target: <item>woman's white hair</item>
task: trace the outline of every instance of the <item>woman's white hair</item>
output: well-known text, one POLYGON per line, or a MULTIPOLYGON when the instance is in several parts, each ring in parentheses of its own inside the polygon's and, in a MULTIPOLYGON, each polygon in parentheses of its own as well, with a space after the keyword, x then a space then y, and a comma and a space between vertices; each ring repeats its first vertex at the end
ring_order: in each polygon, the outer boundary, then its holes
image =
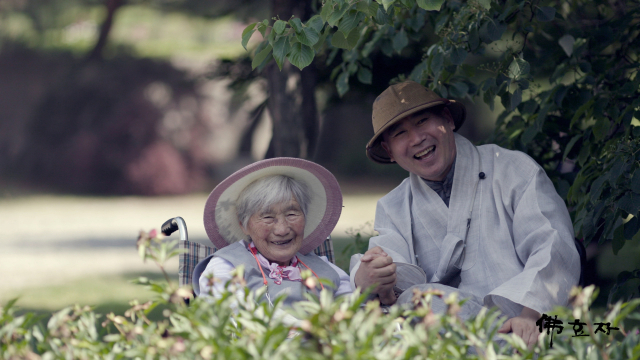
POLYGON ((256 213, 262 213, 267 211, 274 205, 283 202, 289 202, 293 196, 300 206, 306 218, 307 211, 311 196, 308 186, 302 181, 283 175, 274 175, 264 177, 254 181, 242 190, 236 202, 236 212, 238 219, 244 228, 246 228, 250 217, 256 213))

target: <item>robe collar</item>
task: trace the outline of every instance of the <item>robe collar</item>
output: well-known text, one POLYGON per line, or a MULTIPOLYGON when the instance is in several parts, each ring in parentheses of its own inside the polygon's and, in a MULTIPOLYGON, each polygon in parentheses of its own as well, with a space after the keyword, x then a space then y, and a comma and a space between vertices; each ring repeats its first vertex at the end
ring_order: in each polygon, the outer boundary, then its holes
MULTIPOLYGON (((474 145, 462 136, 455 133, 456 152, 455 169, 449 207, 447 207, 438 194, 434 191, 418 176, 412 173, 410 177, 411 191, 414 198, 412 211, 417 222, 425 229, 426 234, 418 230, 414 235, 414 241, 426 241, 430 239, 420 239, 421 236, 430 236, 440 250, 439 263, 435 272, 430 282, 437 282, 446 283, 460 271, 461 264, 459 264, 463 250, 463 239, 465 235, 470 205, 472 201, 474 189, 480 171, 479 156, 478 152, 474 145)), ((474 214, 475 219, 478 214, 474 214)))
POLYGON ((453 182, 453 178, 455 170, 455 157, 454 161, 450 169, 445 178, 441 181, 434 181, 428 180, 423 178, 423 181, 433 190, 438 194, 448 207, 449 205, 453 182))

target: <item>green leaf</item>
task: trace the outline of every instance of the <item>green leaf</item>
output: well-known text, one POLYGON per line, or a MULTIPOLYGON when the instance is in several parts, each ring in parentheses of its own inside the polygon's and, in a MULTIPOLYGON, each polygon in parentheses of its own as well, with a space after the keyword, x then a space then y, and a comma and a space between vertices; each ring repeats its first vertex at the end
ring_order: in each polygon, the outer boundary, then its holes
POLYGON ((535 100, 531 99, 521 104, 523 105, 520 112, 522 114, 532 114, 536 111, 538 107, 538 103, 535 100))
POLYGON ((543 22, 547 22, 553 20, 555 16, 556 11, 555 8, 551 7, 538 7, 536 10, 536 19, 539 21, 543 22))
POLYGON ((587 113, 591 109, 595 102, 595 98, 592 98, 586 103, 581 106, 576 111, 570 123, 570 128, 572 128, 575 122, 584 117, 585 117, 585 113, 587 113))
POLYGON ((521 137, 521 139, 522 143, 526 145, 533 140, 533 139, 539 132, 538 126, 532 125, 528 127, 527 127, 523 133, 521 137))
POLYGON ((431 56, 431 60, 430 67, 433 74, 439 74, 442 69, 443 64, 444 60, 444 56, 442 52, 440 52, 437 48, 432 52, 434 52, 431 56))
POLYGON ((528 62, 524 59, 516 58, 510 63, 508 70, 508 76, 513 79, 517 80, 529 74, 530 66, 528 62))
POLYGON ((340 31, 335 32, 332 37, 331 45, 338 48, 349 50, 353 49, 357 43, 360 37, 360 33, 357 28, 352 30, 346 38, 344 36, 340 31))
POLYGON ((272 51, 272 47, 271 45, 267 45, 264 49, 257 53, 252 62, 252 69, 254 69, 264 62, 267 57, 271 52, 272 51))
POLYGON ((408 38, 406 33, 404 29, 401 29, 400 31, 396 33, 393 39, 393 47, 395 51, 399 54, 408 44, 408 38))
POLYGON ((444 0, 417 0, 417 5, 421 8, 428 11, 440 11, 441 8, 444 2, 444 0))
POLYGON ((349 75, 354 75, 358 71, 358 67, 357 63, 350 63, 347 68, 349 75))
POLYGON ((364 58, 368 58, 371 52, 374 50, 375 46, 383 35, 385 29, 387 25, 385 25, 379 31, 375 32, 371 40, 366 43, 365 44, 362 51, 362 55, 364 58))
POLYGON ((372 17, 376 15, 379 5, 379 4, 374 1, 369 2, 365 1, 359 1, 356 5, 356 10, 363 13, 367 16, 371 16, 372 17))
POLYGON ((451 96, 455 98, 461 98, 465 96, 468 92, 469 91, 469 87, 466 83, 462 82, 456 82, 451 84, 449 89, 450 95, 451 96))
POLYGON ((494 20, 490 19, 489 21, 485 22, 483 26, 480 28, 479 33, 480 39, 484 42, 488 44, 501 39, 502 35, 508 26, 504 23, 500 22, 496 24, 494 20))
POLYGON ((519 88, 515 90, 513 94, 512 94, 507 91, 501 95, 501 101, 506 110, 510 112, 516 109, 516 108, 522 101, 522 90, 519 88))
POLYGON ((576 40, 573 36, 569 34, 565 34, 565 35, 561 37, 558 41, 559 45, 560 45, 567 56, 571 57, 571 56, 573 52, 573 47, 576 40))
POLYGON ((624 171, 625 166, 625 162, 623 157, 617 157, 614 162, 613 166, 610 168, 609 173, 609 180, 611 184, 614 188, 617 188, 618 179, 620 178, 624 171))
POLYGON ((577 159, 580 167, 584 166, 584 165, 589 157, 590 157, 590 146, 588 146, 584 145, 581 149, 577 159))
POLYGON ((262 22, 257 24, 257 29, 261 34, 264 37, 262 38, 266 37, 266 33, 267 25, 266 25, 262 22))
POLYGON ((492 112, 494 110, 494 106, 495 94, 492 89, 488 89, 490 90, 485 91, 483 95, 483 100, 489 107, 492 112))
POLYGON ((640 194, 640 169, 636 169, 631 180, 629 188, 636 193, 640 194))
POLYGON ((387 11, 390 6, 396 1, 394 0, 377 0, 382 3, 383 6, 385 11, 387 11))
POLYGON ((246 51, 247 49, 247 45, 249 40, 255 31, 255 26, 259 23, 254 23, 249 25, 243 30, 242 35, 242 46, 243 46, 246 51))
POLYGON ((438 84, 437 89, 437 91, 442 98, 447 98, 449 97, 447 87, 442 84, 438 84))
POLYGON ((518 87, 514 92, 511 97, 510 106, 510 111, 514 111, 517 107, 522 101, 522 90, 518 87))
POLYGON ((360 67, 357 74, 357 77, 360 82, 364 84, 371 84, 372 82, 372 74, 370 70, 364 67, 360 67))
POLYGON ((303 29, 303 26, 301 20, 298 18, 294 18, 290 20, 289 19, 289 23, 296 33, 300 33, 303 29))
POLYGON ((558 107, 562 107, 562 103, 566 95, 570 88, 562 84, 561 84, 556 87, 557 90, 555 91, 554 100, 556 104, 558 107))
POLYGON ((575 135, 569 142, 566 147, 563 156, 563 162, 575 144, 582 136, 580 133, 579 135, 575 135))
POLYGON ((630 240, 637 234, 640 229, 640 219, 637 217, 632 217, 628 222, 624 224, 624 237, 629 240, 630 240))
POLYGON ((380 5, 377 11, 374 19, 377 24, 382 25, 386 25, 390 20, 390 18, 385 9, 380 5))
POLYGON ((344 3, 339 10, 333 12, 327 21, 328 24, 333 27, 337 25, 351 7, 352 6, 348 3, 344 3))
POLYGON ((325 22, 323 20, 321 16, 317 15, 316 15, 307 21, 306 26, 315 29, 318 33, 322 31, 325 22))
POLYGON ((336 82, 336 86, 338 91, 339 96, 342 97, 349 89, 349 73, 347 72, 342 72, 339 76, 336 82))
POLYGON ((640 209, 640 195, 631 192, 628 192, 617 202, 616 206, 619 208, 632 215, 637 216, 640 209))
POLYGON ((591 201, 595 203, 598 200, 606 182, 607 182, 609 178, 608 173, 605 173, 592 182, 591 187, 590 185, 589 193, 591 201))
POLYGON ((291 47, 287 37, 281 37, 274 43, 273 48, 273 56, 280 70, 282 70, 283 65, 286 57, 289 52, 291 47))
POLYGON ((595 138, 599 141, 603 140, 608 133, 610 128, 610 121, 609 119, 605 117, 600 117, 596 122, 593 127, 593 133, 595 138))
POLYGON ((623 247, 626 241, 624 234, 624 226, 621 225, 614 230, 612 242, 612 249, 614 254, 617 255, 618 251, 623 247))
POLYGON ((453 48, 451 52, 450 61, 455 65, 461 65, 467 57, 468 53, 464 48, 460 47, 453 47, 453 48))
POLYGON ((283 33, 286 27, 286 22, 282 20, 278 20, 274 23, 273 28, 276 34, 280 34, 279 35, 283 33))
POLYGON ((327 27, 323 32, 320 37, 318 41, 313 47, 314 51, 319 52, 322 48, 325 42, 327 37, 330 33, 330 27, 327 27))
POLYGON ((421 83, 422 81, 423 75, 426 70, 428 65, 426 60, 424 61, 423 61, 415 67, 414 68, 410 74, 408 79, 421 83))
POLYGON ((292 45, 290 52, 288 56, 290 63, 297 67, 301 70, 311 64, 315 55, 315 53, 312 48, 304 44, 300 43, 296 43, 292 45))
POLYGON ((275 31, 271 31, 268 36, 267 39, 269 43, 269 44, 273 45, 276 39, 276 33, 275 31))
POLYGON ((365 16, 356 10, 350 10, 342 19, 339 23, 338 30, 342 32, 345 37, 355 28, 356 28, 361 19, 365 16))
POLYGON ((478 2, 485 10, 489 10, 491 6, 491 0, 478 0, 478 2))
POLYGON ((475 51, 479 46, 480 44, 480 40, 478 30, 476 26, 475 25, 471 25, 469 31, 468 39, 469 45, 471 51, 475 51))
POLYGON ((378 3, 374 1, 373 1, 369 4, 368 15, 372 17, 376 17, 378 12, 379 7, 380 7, 378 3))
POLYGON ((447 23, 449 19, 449 14, 446 12, 441 12, 436 19, 435 25, 434 28, 435 33, 439 33, 444 27, 447 23))
POLYGON ((302 31, 296 34, 296 37, 300 43, 304 44, 311 47, 315 45, 318 41, 320 37, 320 34, 314 28, 310 27, 306 27, 302 29, 302 31))
POLYGON ((323 22, 327 22, 334 10, 334 1, 332 0, 325 0, 324 4, 321 11, 320 15, 323 21, 323 22))
POLYGON ((583 61, 579 63, 579 67, 582 72, 586 74, 587 73, 591 72, 592 67, 590 63, 586 61, 583 61))

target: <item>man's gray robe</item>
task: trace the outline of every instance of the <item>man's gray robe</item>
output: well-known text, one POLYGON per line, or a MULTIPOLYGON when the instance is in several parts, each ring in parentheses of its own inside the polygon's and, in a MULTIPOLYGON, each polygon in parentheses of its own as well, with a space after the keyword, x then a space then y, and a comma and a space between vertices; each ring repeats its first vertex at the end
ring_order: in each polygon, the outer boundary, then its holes
MULTIPOLYGON (((544 170, 532 159, 524 153, 507 150, 495 145, 475 146, 462 136, 455 134, 457 152, 452 192, 448 208, 443 201, 421 178, 412 174, 395 189, 378 201, 374 228, 380 235, 370 239, 369 248, 379 246, 398 263, 398 283, 409 285, 423 283, 422 289, 433 287, 449 292, 455 291, 470 299, 466 310, 475 313, 483 306, 490 307, 497 306, 508 317, 519 316, 523 305, 541 313, 547 312, 555 306, 567 304, 570 288, 578 283, 580 268, 580 260, 574 244, 574 233, 567 209, 544 170), (474 195, 474 188, 482 170, 487 178, 479 180, 464 257, 462 251, 470 205, 474 195), (417 265, 424 271, 423 280, 404 274, 415 273, 416 267, 411 265, 417 265), (457 260, 463 259, 460 275, 451 278, 457 260)), ((401 303, 410 301, 412 290, 408 289, 397 301, 401 303)), ((356 261, 351 270, 352 283, 360 262, 356 261)))

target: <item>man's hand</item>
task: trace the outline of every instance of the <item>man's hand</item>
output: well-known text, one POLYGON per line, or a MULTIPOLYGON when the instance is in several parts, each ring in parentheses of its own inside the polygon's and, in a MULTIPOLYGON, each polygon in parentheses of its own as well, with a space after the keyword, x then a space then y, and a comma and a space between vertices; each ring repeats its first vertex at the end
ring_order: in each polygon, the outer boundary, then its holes
POLYGON ((393 291, 393 287, 396 282, 396 266, 393 262, 393 259, 389 256, 379 247, 374 247, 366 252, 362 258, 360 266, 355 276, 355 285, 365 289, 371 286, 376 286, 373 293, 378 294, 382 304, 389 305, 395 303, 396 297, 393 291))
POLYGON ((524 307, 520 315, 516 317, 507 320, 498 331, 500 333, 508 333, 512 332, 522 338, 529 349, 532 349, 536 342, 540 333, 536 323, 540 316, 540 314, 534 310, 524 307))

